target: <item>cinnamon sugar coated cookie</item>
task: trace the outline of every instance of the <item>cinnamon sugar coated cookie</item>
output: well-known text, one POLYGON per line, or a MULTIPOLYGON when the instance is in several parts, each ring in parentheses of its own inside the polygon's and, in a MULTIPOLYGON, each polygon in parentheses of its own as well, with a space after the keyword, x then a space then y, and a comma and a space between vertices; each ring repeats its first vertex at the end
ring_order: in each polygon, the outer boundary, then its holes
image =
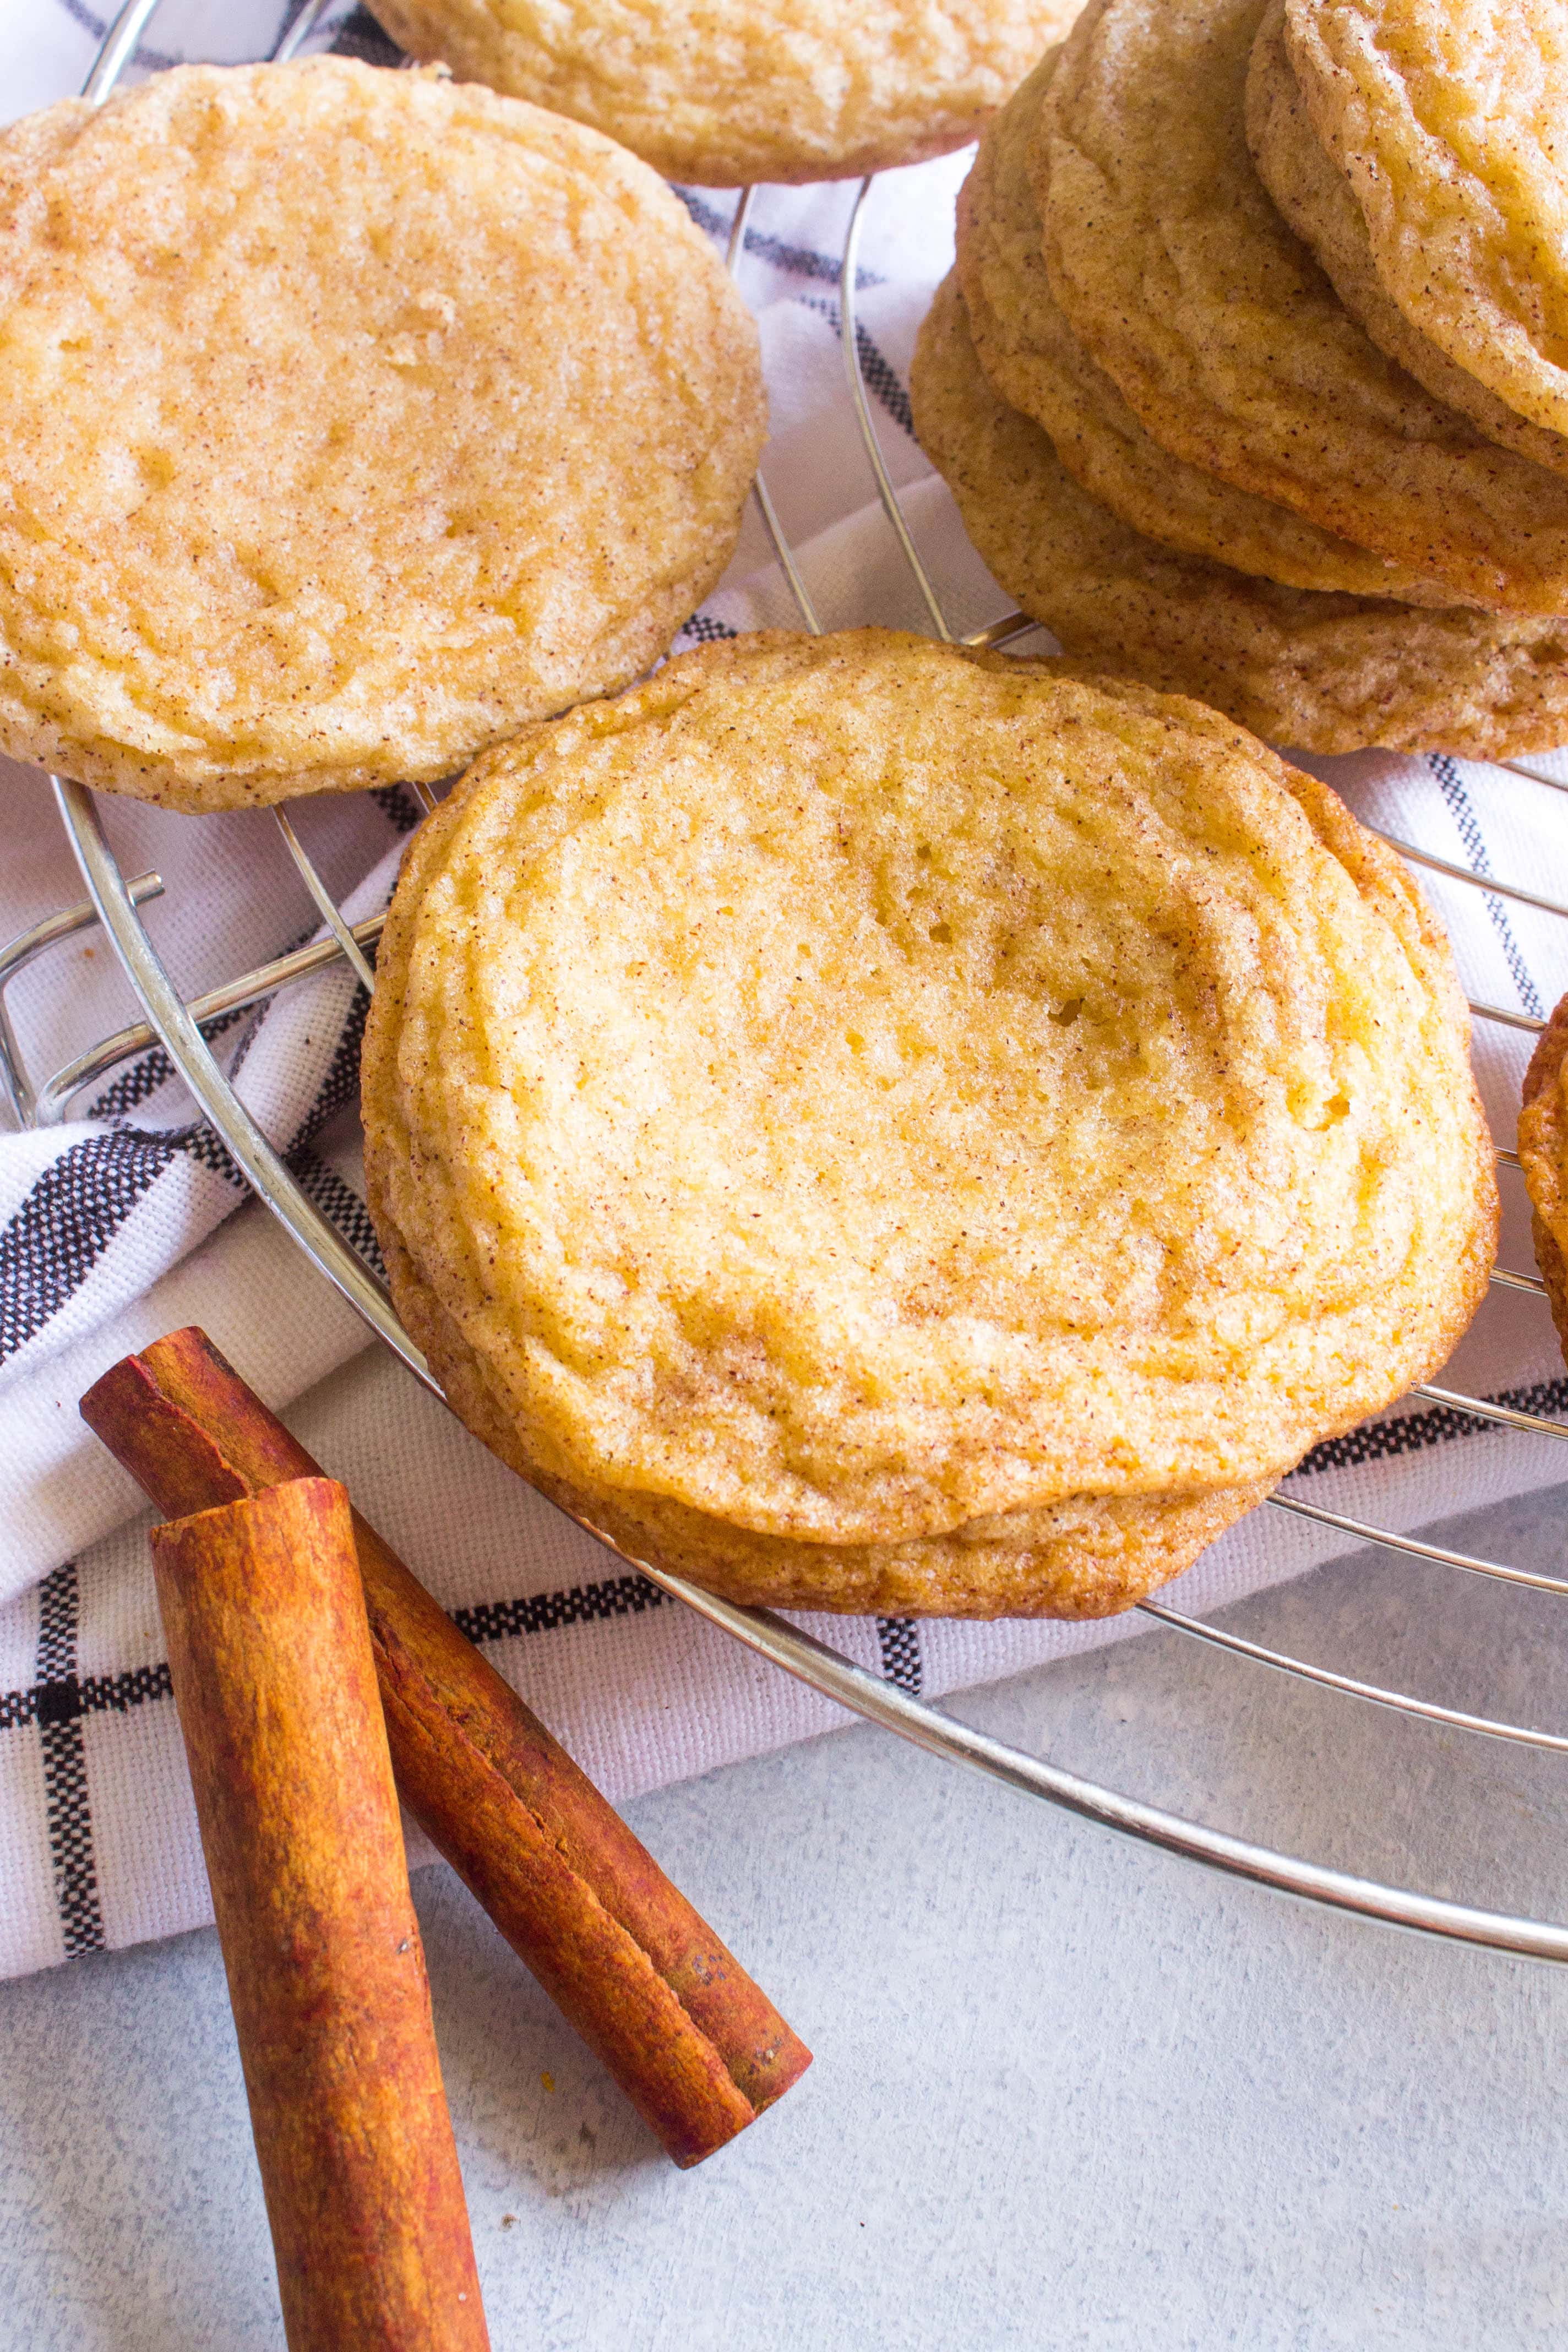
POLYGON ((1484 1289, 1496 1225, 1491 1152, 1468 1068, 1465 1016, 1446 950, 1402 869, 1326 791, 1215 713, 1133 685, 868 630, 820 639, 765 635, 682 657, 637 690, 528 732, 481 760, 412 847, 384 939, 363 1069, 370 1196, 399 1306, 469 1423, 545 1490, 710 1583, 837 1605, 1058 1610, 1115 1606, 1184 1559, 1314 1442, 1391 1400, 1445 1359, 1484 1289), (1128 1558, 1127 1505, 1150 1513, 1128 1558), (1038 1575, 1005 1567, 1037 1546, 1038 1575))
POLYGON ((1377 274, 1402 311, 1425 336, 1521 415, 1557 433, 1568 433, 1568 6, 1563 0, 1288 0, 1286 35, 1290 56, 1317 134, 1346 182, 1363 219, 1377 274))
POLYGON ((1037 127, 1037 193, 1050 285, 1071 327, 1152 436, 1178 457, 1445 585, 1454 601, 1523 615, 1568 613, 1568 482, 1494 443, 1396 367, 1344 311, 1313 257, 1280 218, 1258 178, 1247 146, 1244 101, 1249 59, 1268 0, 1093 0, 1066 42, 1037 127))
POLYGON ((1533 1052, 1525 1077, 1517 1142, 1531 1205, 1536 1255, 1561 1344, 1568 1360, 1568 999, 1566 995, 1557 1005, 1533 1052))
POLYGON ((1366 226, 1351 188, 1314 134, 1286 46, 1284 0, 1271 0, 1253 47, 1247 91, 1247 137, 1260 176, 1285 220, 1315 255, 1346 310, 1381 348, 1436 399, 1461 412, 1491 440, 1559 473, 1568 473, 1568 435, 1528 421, 1426 336, 1403 311, 1378 277, 1366 226))
POLYGON ((980 362, 1001 396, 1050 433, 1061 461, 1088 491, 1124 521, 1171 546, 1300 588, 1451 604, 1451 594, 1394 563, 1173 456, 1145 430, 1113 383, 1079 344, 1052 293, 1041 247, 1040 218, 1026 161, 1056 63, 1055 52, 1032 75, 984 135, 958 205, 957 268, 980 362))
POLYGON ((620 141, 668 176, 715 186, 837 178, 915 162, 966 144, 1076 15, 1081 0, 563 0, 545 7, 517 0, 374 0, 374 14, 411 55, 446 60, 460 75, 574 117, 620 141))
POLYGON ((1003 588, 1076 658, 1118 669, 1167 691, 1195 695, 1268 740, 1319 753, 1444 747, 1465 757, 1498 758, 1552 748, 1568 739, 1568 620, 1512 620, 1466 610, 1429 611, 1386 600, 1292 589, 1171 548, 1131 528, 1079 487, 1042 430, 999 398, 980 369, 955 282, 941 289, 919 339, 910 384, 915 426, 923 447, 948 481, 973 543, 1003 588))
POLYGON ((191 810, 448 773, 524 723, 622 684, 660 654, 728 561, 765 424, 753 324, 683 209, 645 166, 589 130, 450 79, 321 58, 282 66, 175 68, 93 110, 71 100, 14 127, 0 152, 0 749, 89 782, 191 810))

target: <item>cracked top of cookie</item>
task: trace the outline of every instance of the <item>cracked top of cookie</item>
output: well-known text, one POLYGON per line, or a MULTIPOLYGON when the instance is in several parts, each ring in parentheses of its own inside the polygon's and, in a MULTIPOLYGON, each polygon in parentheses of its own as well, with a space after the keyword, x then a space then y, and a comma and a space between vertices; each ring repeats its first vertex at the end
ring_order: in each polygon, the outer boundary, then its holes
POLYGON ((704 240, 648 169, 590 131, 450 79, 320 58, 298 64, 169 70, 96 110, 71 100, 22 121, 0 144, 0 748, 88 782, 188 809, 449 773, 518 726, 625 682, 660 653, 727 561, 763 434, 764 408, 754 327, 704 240))
POLYGON ((767 635, 686 656, 619 701, 587 708, 487 756, 417 838, 393 905, 367 1037, 363 1084, 371 1202, 393 1265, 434 1305, 545 1476, 665 1497, 746 1528, 832 1543, 901 1540, 1079 1493, 1154 1493, 1278 1475, 1316 1439, 1389 1401, 1446 1358, 1485 1286, 1496 1220, 1491 1150, 1467 1065, 1467 1022, 1445 947, 1402 869, 1326 790, 1212 711, 1131 684, 868 630, 819 639, 767 635))

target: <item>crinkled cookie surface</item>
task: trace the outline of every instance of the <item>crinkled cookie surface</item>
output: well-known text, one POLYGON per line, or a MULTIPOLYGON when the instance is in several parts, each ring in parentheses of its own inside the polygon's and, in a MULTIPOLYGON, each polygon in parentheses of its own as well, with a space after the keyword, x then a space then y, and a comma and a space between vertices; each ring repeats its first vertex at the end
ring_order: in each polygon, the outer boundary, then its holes
POLYGON ((94 111, 73 100, 28 120, 0 144, 0 747, 92 783, 194 809, 450 772, 519 725, 626 682, 661 651, 727 562, 765 423, 755 329, 705 242, 649 170, 588 131, 478 88, 324 58, 283 66, 173 69, 94 111))
POLYGON ((1442 1361, 1485 1288, 1496 1217, 1490 1148, 1468 1068, 1465 1018, 1446 951, 1401 869, 1321 788, 1209 711, 1131 686, 874 631, 717 646, 486 756, 417 840, 395 898, 364 1055, 367 1165, 377 1229, 455 1330, 482 1404, 544 1485, 830 1547, 910 1542, 1083 1496, 1156 1496, 1267 1480, 1442 1361))
POLYGON ((623 142, 668 176, 710 185, 835 178, 918 161, 967 143, 1077 14, 1080 0, 562 0, 545 8, 520 0, 374 0, 374 14, 410 54, 447 60, 457 72, 584 121, 623 142))
POLYGON ((1563 0, 1289 0, 1286 39, 1317 132, 1346 179, 1363 216, 1378 276, 1414 326, 1521 415, 1558 433, 1568 432, 1568 8, 1563 0))
POLYGON ((1260 176, 1285 219, 1318 258, 1347 310, 1378 346, 1437 399, 1468 417, 1489 439, 1559 473, 1568 473, 1568 436, 1524 418, 1441 349, 1405 315, 1379 277, 1363 218, 1348 183, 1321 146, 1310 121, 1285 40, 1285 0, 1271 0, 1254 45, 1247 87, 1247 141, 1260 176))
POLYGON ((1144 429, 1114 383, 1079 343, 1051 290, 1042 249, 1039 213, 1027 166, 1027 153, 1055 67, 1055 52, 1032 75, 984 136, 958 206, 957 268, 980 362, 1002 396, 1048 431, 1062 461, 1089 492, 1129 525, 1170 545, 1294 587, 1450 605, 1453 596, 1390 562, 1173 456, 1144 429))
POLYGON ((1467 610, 1428 611, 1392 602, 1288 588, 1167 546, 1127 525, 1079 485, 1038 425, 1000 400, 979 366, 957 285, 951 278, 939 292, 918 341, 910 389, 917 436, 952 488, 971 538, 1001 585, 1077 659, 1113 667, 1165 691, 1197 696, 1269 740, 1329 754, 1373 746, 1394 750, 1446 749, 1464 756, 1499 758, 1553 748, 1568 737, 1568 621, 1505 619, 1467 610))
POLYGON ((1064 46, 1037 131, 1044 247, 1052 287, 1072 327, 1154 437, 1181 457, 1448 586, 1454 601, 1521 614, 1568 612, 1568 484, 1495 444, 1397 368, 1342 308, 1326 277, 1271 204, 1252 163, 1245 134, 1245 90, 1250 55, 1268 0, 1093 0, 1064 46))
POLYGON ((882 1542, 842 1544, 758 1531, 643 1488, 595 1486, 580 1474, 569 1479, 542 1468, 531 1432, 509 1415, 479 1359, 405 1246, 382 1201, 376 1215, 399 1313, 438 1376, 448 1402, 475 1434, 542 1491, 632 1559, 672 1570, 745 1604, 905 1616, 1096 1618, 1119 1613, 1185 1570, 1211 1542, 1265 1497, 1270 1481, 1172 1494, 1079 1495, 1031 1510, 986 1516, 938 1534, 882 1542))

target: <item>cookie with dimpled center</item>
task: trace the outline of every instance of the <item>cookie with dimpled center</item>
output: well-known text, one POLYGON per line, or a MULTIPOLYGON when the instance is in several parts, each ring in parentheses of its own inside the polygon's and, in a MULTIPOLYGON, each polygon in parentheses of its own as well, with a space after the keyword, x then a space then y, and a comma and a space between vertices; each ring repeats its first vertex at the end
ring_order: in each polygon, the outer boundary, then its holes
POLYGON ((1081 1497, 1180 1499, 1270 1482, 1317 1439, 1395 1397, 1447 1357, 1485 1286, 1496 1220, 1491 1151, 1468 1068, 1466 1020, 1445 946, 1400 866, 1319 785, 1215 713, 1130 683, 865 631, 745 639, 679 659, 633 692, 528 732, 482 760, 415 844, 389 919, 363 1069, 370 1198, 399 1300, 479 1432, 548 1490, 657 1533, 664 1558, 710 1562, 749 1536, 816 1556, 823 1606, 845 1590, 843 1555, 949 1538, 1016 1543, 1034 1516, 1081 1497))

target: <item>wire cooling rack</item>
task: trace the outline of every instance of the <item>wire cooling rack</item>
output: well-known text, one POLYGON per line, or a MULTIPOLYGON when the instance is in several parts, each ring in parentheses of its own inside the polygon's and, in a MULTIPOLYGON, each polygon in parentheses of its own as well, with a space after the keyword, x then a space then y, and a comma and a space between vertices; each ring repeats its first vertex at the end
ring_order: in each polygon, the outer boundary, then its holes
MULTIPOLYGON (((77 783, 53 777, 54 794, 89 897, 47 918, 0 951, 0 1082, 22 1127, 56 1124, 76 1095, 118 1064, 160 1041, 260 1199, 416 1380, 438 1398, 441 1390, 398 1320, 381 1278, 319 1213, 237 1097, 209 1049, 203 1029, 342 960, 368 991, 383 918, 348 923, 281 808, 273 812, 279 835, 326 925, 326 938, 238 976, 189 1003, 174 988, 138 913, 163 887, 158 875, 124 876, 107 841, 94 794, 77 783), (22 1061, 4 993, 21 969, 64 940, 97 925, 107 933, 147 1018, 108 1036, 35 1087, 22 1061)), ((846 1707, 918 1746, 1100 1824, 1235 1876, 1375 1920, 1529 1958, 1568 1962, 1568 1927, 1475 1907, 1354 1875, 1235 1837, 1104 1787, 994 1738, 869 1673, 773 1612, 732 1605, 626 1552, 588 1520, 575 1522, 608 1551, 751 1650, 846 1707)), ((1344 1696, 1466 1733, 1568 1755, 1568 1737, 1458 1711, 1275 1651, 1151 1600, 1142 1614, 1191 1639, 1344 1696)), ((938 637, 955 638, 912 538, 879 446, 862 370, 857 315, 858 253, 870 178, 860 184, 844 244, 839 297, 846 380, 879 497, 938 637)), ((1378 1544, 1422 1561, 1564 1597, 1568 1581, 1373 1527, 1279 1492, 1266 1503, 1343 1536, 1347 1546, 1378 1544)), ((109 29, 82 95, 101 103, 123 73, 160 0, 128 0, 109 29)), ((1531 1436, 1568 1441, 1568 1423, 1427 1383, 1411 1392, 1437 1406, 1531 1436)), ((1417 866, 1499 898, 1568 919, 1568 906, 1449 863, 1385 834, 1392 846, 1417 866)), ((820 634, 819 617, 762 478, 753 495, 805 628, 820 634)), ((292 56, 326 16, 331 0, 305 0, 273 55, 292 56)), ((960 641, 999 647, 1036 626, 1020 613, 960 641)), ((742 269, 753 191, 741 195, 729 238, 729 268, 742 269)), ((1471 1003, 1476 1017, 1531 1033, 1543 1023, 1504 1007, 1471 1003)), ((1544 1295, 1536 1275, 1498 1268, 1491 1278, 1500 1287, 1544 1295)), ((1547 789, 1568 789, 1527 761, 1504 762, 1547 789)), ((1500 1149, 1499 1161, 1518 1167, 1515 1154, 1500 1149)), ((416 787, 427 810, 435 796, 416 787)))

